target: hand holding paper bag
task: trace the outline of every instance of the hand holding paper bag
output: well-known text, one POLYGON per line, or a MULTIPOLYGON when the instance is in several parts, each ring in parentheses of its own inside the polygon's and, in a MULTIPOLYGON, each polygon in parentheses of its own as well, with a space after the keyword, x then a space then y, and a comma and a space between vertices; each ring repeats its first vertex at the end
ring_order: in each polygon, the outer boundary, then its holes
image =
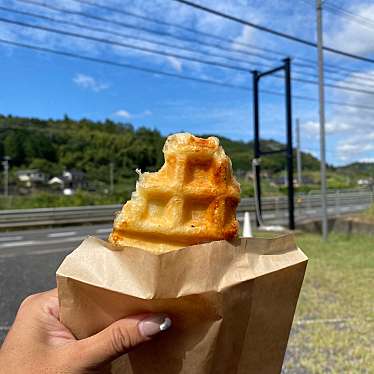
POLYGON ((88 338, 78 341, 69 329, 64 326, 59 319, 59 306, 56 288, 42 293, 31 295, 24 300, 19 309, 15 320, 0 349, 0 374, 24 374, 59 373, 72 374, 103 373, 109 362, 127 352, 143 342, 148 341, 155 335, 170 326, 170 321, 164 314, 146 314, 129 317, 115 322, 102 331, 88 338))
POLYGON ((306 266, 306 257, 295 245, 290 235, 273 239, 243 239, 232 243, 221 241, 194 246, 160 255, 156 255, 137 248, 126 247, 121 251, 113 251, 110 244, 92 237, 85 240, 79 248, 66 258, 57 273, 62 322, 71 329, 78 338, 84 338, 96 333, 120 318, 142 312, 167 312, 173 320, 173 328, 161 339, 157 338, 118 360, 113 366, 113 373, 134 373, 138 374, 161 373, 170 374, 183 373, 187 374, 279 373, 281 368, 294 313, 306 266))

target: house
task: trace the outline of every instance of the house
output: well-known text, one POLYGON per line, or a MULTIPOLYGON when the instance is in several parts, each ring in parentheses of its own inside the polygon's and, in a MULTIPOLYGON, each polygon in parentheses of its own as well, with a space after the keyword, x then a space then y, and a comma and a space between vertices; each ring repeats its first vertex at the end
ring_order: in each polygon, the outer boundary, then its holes
POLYGON ((372 182, 368 179, 360 179, 357 181, 357 185, 361 186, 361 187, 365 186, 369 186, 371 183, 372 182))
POLYGON ((80 188, 85 188, 87 185, 86 177, 84 172, 77 170, 74 169, 70 170, 65 170, 62 175, 62 179, 65 181, 64 186, 67 187, 75 189, 80 188))
POLYGON ((16 172, 17 179, 28 187, 30 187, 34 184, 44 184, 46 181, 46 175, 38 169, 30 169, 28 170, 20 170, 16 172))
POLYGON ((62 176, 56 176, 52 178, 48 181, 48 184, 52 186, 61 188, 62 190, 67 189, 72 189, 85 188, 87 187, 87 183, 85 175, 85 173, 81 171, 75 170, 65 170, 62 174, 62 176))

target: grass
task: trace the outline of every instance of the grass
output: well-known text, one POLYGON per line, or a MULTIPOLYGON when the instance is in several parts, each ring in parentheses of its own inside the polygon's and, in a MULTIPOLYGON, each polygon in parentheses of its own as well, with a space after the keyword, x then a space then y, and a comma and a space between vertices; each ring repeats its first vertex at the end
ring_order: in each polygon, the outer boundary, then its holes
POLYGON ((61 207, 86 206, 91 205, 103 205, 123 203, 130 195, 130 191, 124 191, 111 194, 101 194, 82 191, 79 191, 72 196, 65 196, 61 194, 55 194, 42 192, 27 196, 9 196, 8 198, 0 197, 0 210, 7 209, 25 209, 38 208, 61 207))
POLYGON ((364 218, 374 221, 374 204, 372 205, 362 214, 364 218))
POLYGON ((283 369, 283 373, 374 373, 374 289, 373 285, 374 273, 374 237, 359 235, 348 236, 341 234, 332 234, 327 242, 322 242, 319 236, 314 234, 301 234, 297 236, 297 243, 310 258, 297 309, 283 369))

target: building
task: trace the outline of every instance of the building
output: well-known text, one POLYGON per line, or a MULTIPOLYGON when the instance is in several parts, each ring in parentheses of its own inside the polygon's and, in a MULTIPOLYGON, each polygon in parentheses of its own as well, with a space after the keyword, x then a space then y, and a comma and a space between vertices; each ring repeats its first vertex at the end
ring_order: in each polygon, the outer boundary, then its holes
POLYGON ((81 171, 75 170, 65 170, 62 174, 62 176, 55 177, 51 178, 48 182, 49 185, 53 186, 57 186, 63 190, 66 189, 82 189, 87 187, 87 183, 85 173, 81 171))
POLYGON ((62 179, 64 180, 64 186, 67 187, 75 189, 82 188, 86 188, 87 184, 86 177, 84 172, 77 170, 74 169, 70 170, 65 170, 62 175, 62 179))
POLYGON ((35 184, 43 184, 45 183, 47 178, 45 174, 38 169, 31 169, 27 170, 20 170, 16 172, 16 174, 18 181, 24 184, 28 187, 30 187, 35 184))

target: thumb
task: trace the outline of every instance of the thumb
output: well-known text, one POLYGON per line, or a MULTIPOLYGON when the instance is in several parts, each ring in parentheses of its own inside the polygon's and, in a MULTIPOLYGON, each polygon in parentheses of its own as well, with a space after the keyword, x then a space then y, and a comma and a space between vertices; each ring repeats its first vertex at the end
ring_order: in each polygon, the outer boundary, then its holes
POLYGON ((80 363, 86 368, 98 366, 109 362, 129 351, 141 343, 149 340, 155 335, 168 329, 171 325, 171 319, 164 314, 143 314, 125 318, 114 323, 102 331, 88 338, 78 341, 76 348, 79 355, 80 363))

